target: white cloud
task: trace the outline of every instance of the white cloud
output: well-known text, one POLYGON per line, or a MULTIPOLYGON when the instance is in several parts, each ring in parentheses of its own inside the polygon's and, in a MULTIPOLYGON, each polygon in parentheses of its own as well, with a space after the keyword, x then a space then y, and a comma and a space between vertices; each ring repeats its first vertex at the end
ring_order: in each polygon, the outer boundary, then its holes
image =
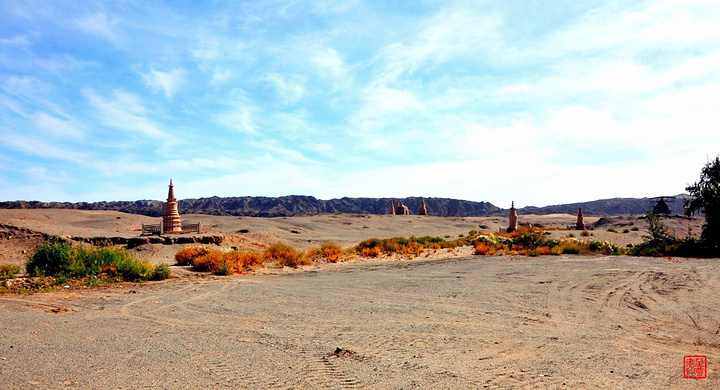
POLYGON ((94 108, 98 110, 99 118, 103 124, 126 131, 157 139, 161 139, 170 140, 170 137, 157 126, 153 121, 149 119, 147 110, 141 103, 139 98, 133 94, 119 90, 114 91, 111 97, 102 97, 93 90, 89 89, 82 92, 86 97, 94 108))
POLYGON ((293 105, 299 102, 303 98, 304 92, 304 82, 302 77, 296 76, 282 75, 278 73, 269 73, 264 75, 263 79, 271 84, 276 90, 281 100, 288 105, 293 105))
POLYGON ((9 38, 0 38, 0 45, 12 46, 21 47, 27 47, 32 46, 26 35, 16 35, 9 38))
POLYGON ((37 128, 48 134, 52 134, 53 136, 77 138, 81 137, 82 132, 77 124, 72 121, 64 120, 58 118, 43 112, 38 112, 33 115, 34 119, 34 123, 37 128))
POLYGON ((98 13, 76 20, 77 26, 83 31, 89 34, 101 37, 113 43, 118 43, 120 39, 120 35, 116 27, 118 20, 113 18, 110 21, 104 13, 98 13))
POLYGON ((86 158, 86 154, 58 146, 56 142, 48 142, 40 137, 34 135, 22 134, 3 128, 3 135, 0 141, 0 147, 10 150, 19 151, 26 154, 43 158, 65 160, 75 162, 81 162, 86 158))
POLYGON ((241 104, 233 110, 220 114, 216 117, 218 122, 225 127, 231 128, 248 135, 258 135, 258 126, 255 122, 255 108, 250 105, 241 104))
POLYGON ((237 159, 224 156, 219 156, 215 158, 205 158, 171 159, 164 161, 132 159, 105 160, 97 161, 92 165, 99 173, 106 177, 118 177, 144 175, 153 175, 162 176, 168 174, 168 172, 190 175, 201 173, 210 170, 217 173, 235 171, 243 166, 242 161, 237 159))
POLYGON ((143 78, 146 84, 155 90, 158 90, 163 92, 168 100, 171 100, 178 87, 184 82, 185 71, 182 69, 174 69, 167 72, 158 71, 153 69, 147 74, 142 74, 143 78))

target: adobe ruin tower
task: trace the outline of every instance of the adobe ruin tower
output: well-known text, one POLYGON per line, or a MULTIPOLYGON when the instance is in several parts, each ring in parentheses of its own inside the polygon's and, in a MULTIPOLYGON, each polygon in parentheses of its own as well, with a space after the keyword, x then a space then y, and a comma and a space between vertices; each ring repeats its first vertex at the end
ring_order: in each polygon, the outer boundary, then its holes
POLYGON ((167 202, 164 204, 163 225, 162 229, 163 233, 182 233, 182 227, 181 220, 178 209, 178 204, 175 197, 172 179, 170 181, 167 202))
POLYGON ((424 199, 425 198, 421 198, 421 201, 419 210, 418 215, 423 215, 427 216, 427 212, 426 205, 424 199))
POLYGON ((396 215, 395 204, 394 205, 394 200, 390 200, 390 205, 389 212, 387 212, 391 215, 396 215))
POLYGON ((518 225, 518 216, 516 210, 514 206, 514 201, 513 201, 510 209, 508 219, 509 217, 509 226, 506 231, 509 233, 514 231, 517 229, 518 225))
POLYGON ((576 226, 576 230, 585 230, 584 219, 581 206, 580 208, 579 206, 579 211, 578 213, 576 226))

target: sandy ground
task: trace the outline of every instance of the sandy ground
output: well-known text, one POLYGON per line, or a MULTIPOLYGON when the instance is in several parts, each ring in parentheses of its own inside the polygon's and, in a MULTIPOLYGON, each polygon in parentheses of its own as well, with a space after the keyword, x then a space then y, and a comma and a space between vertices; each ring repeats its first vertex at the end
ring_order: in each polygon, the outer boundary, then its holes
POLYGON ((241 388, 264 389, 366 388, 370 389, 453 388, 720 388, 720 338, 719 263, 715 260, 673 261, 632 257, 563 256, 542 258, 462 257, 434 260, 386 261, 345 264, 289 273, 225 277, 190 277, 111 289, 0 297, 0 375, 5 389, 46 388, 241 388), (708 379, 682 379, 684 355, 707 355, 708 379))
MULTIPOLYGON (((720 262, 713 260, 587 256, 515 257, 472 257, 470 247, 449 252, 427 253, 413 260, 385 259, 357 259, 344 263, 313 266, 298 270, 266 268, 253 275, 211 276, 172 266, 175 279, 86 290, 70 290, 26 296, 0 295, 0 380, 2 389, 49 388, 235 388, 268 389, 365 388, 369 389, 524 388, 720 388, 720 277, 720 262), (683 357, 687 355, 707 355, 708 379, 683 379, 683 357)), ((365 238, 417 235, 454 236, 473 230, 495 231, 506 223, 503 218, 442 218, 332 215, 312 217, 266 219, 196 216, 213 235, 219 233, 250 247, 280 240, 304 248, 327 240, 349 246, 365 238)), ((0 223, 54 235, 85 236, 137 235, 138 224, 155 222, 152 218, 118 213, 53 210, 0 210, 0 223)), ((634 217, 618 217, 583 239, 641 242, 643 222, 634 217), (624 227, 641 226, 639 231, 622 233, 624 227)), ((17 231, 0 243, 1 262, 22 261, 20 248, 39 238, 17 231)), ((521 220, 558 228, 575 222, 573 216, 556 215, 539 217, 521 216, 521 220)), ((141 251, 155 262, 171 262, 177 246, 154 245, 141 251)), ((667 220, 675 230, 699 229, 700 220, 667 220)), ((579 233, 565 230, 550 232, 555 237, 579 233)))

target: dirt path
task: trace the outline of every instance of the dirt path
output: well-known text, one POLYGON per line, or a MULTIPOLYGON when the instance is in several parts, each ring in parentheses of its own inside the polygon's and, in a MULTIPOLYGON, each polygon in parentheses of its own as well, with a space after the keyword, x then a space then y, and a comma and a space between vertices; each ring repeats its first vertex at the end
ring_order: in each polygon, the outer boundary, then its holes
POLYGON ((318 270, 250 276, 188 278, 106 290, 0 297, 0 375, 4 388, 224 388, 283 389, 308 388, 636 388, 718 388, 720 348, 719 264, 716 259, 673 262, 662 259, 563 256, 538 258, 476 257, 346 264, 318 270), (684 355, 707 355, 709 379, 693 381, 681 377, 684 355))

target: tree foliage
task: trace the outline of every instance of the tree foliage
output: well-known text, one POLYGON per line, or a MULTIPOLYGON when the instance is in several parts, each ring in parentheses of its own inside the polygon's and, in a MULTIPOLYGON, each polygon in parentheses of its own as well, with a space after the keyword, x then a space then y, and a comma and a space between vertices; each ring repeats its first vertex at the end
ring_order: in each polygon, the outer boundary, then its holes
POLYGON ((690 210, 704 212, 706 221, 701 237, 704 246, 709 250, 715 253, 720 253, 720 157, 716 157, 715 159, 707 163, 701 170, 700 181, 686 187, 686 191, 691 195, 690 199, 686 201, 686 205, 690 210))

